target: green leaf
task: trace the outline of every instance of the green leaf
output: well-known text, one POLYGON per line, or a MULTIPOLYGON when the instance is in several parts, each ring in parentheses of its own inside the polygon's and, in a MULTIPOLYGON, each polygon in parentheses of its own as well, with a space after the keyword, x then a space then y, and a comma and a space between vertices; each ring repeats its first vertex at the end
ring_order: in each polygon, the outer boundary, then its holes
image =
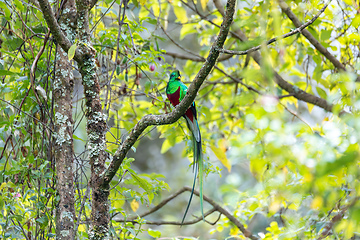
POLYGON ((3 209, 4 207, 4 201, 2 196, 0 196, 0 209, 3 209))
POLYGON ((356 16, 354 17, 352 22, 351 25, 352 26, 355 28, 358 28, 360 24, 360 14, 356 14, 356 16))
POLYGON ((6 4, 4 2, 0 1, 0 5, 1 9, 3 9, 5 17, 6 20, 10 21, 11 19, 11 12, 8 8, 6 4))
POLYGON ((157 230, 154 230, 150 228, 148 229, 148 233, 151 237, 156 238, 162 237, 161 236, 161 232, 157 230))
POLYGON ((170 143, 171 142, 167 139, 166 138, 162 145, 160 153, 163 154, 169 150, 172 146, 170 143))
POLYGON ((185 8, 178 6, 173 6, 174 10, 174 12, 179 22, 180 21, 182 23, 186 23, 188 20, 185 8))
POLYGON ((320 39, 323 41, 329 40, 330 39, 332 30, 324 30, 322 31, 321 32, 320 39))
POLYGON ((21 12, 25 10, 23 9, 25 9, 23 4, 18 0, 14 0, 14 2, 16 6, 21 12))
POLYGON ((210 144, 210 147, 212 151, 213 151, 216 156, 220 161, 228 170, 230 173, 231 169, 231 164, 229 160, 227 159, 226 155, 225 150, 217 147, 213 144, 210 144))
POLYGON ((139 6, 139 2, 137 0, 133 0, 134 5, 138 8, 139 6))
POLYGON ((18 75, 19 73, 14 72, 6 70, 0 70, 0 76, 13 75, 18 75))
POLYGON ((73 139, 79 140, 85 142, 86 142, 86 141, 80 138, 74 134, 73 135, 73 139))
POLYGON ((72 45, 68 51, 68 57, 69 61, 73 59, 74 57, 77 46, 76 42, 75 44, 72 45))
POLYGON ((352 163, 356 161, 358 157, 358 153, 357 151, 354 151, 350 152, 346 152, 344 155, 332 162, 328 162, 324 164, 318 164, 316 168, 316 175, 317 177, 321 177, 329 174, 333 172, 337 171, 341 169, 345 166, 347 166, 352 163))
POLYGON ((149 18, 145 21, 153 25, 157 25, 157 19, 156 19, 149 18))
POLYGON ((208 0, 200 0, 201 4, 203 10, 205 10, 208 0))
POLYGON ((144 88, 146 89, 144 91, 147 95, 149 91, 151 87, 151 85, 152 85, 150 81, 147 81, 145 84, 144 88))
POLYGON ((151 185, 148 181, 136 174, 133 170, 129 169, 129 172, 133 178, 139 185, 142 188, 148 193, 151 193, 151 185))
POLYGON ((183 40, 185 36, 186 36, 193 33, 197 33, 196 26, 196 24, 186 24, 182 26, 180 33, 180 40, 183 40))
POLYGON ((316 87, 317 92, 321 98, 327 99, 325 98, 327 98, 327 94, 326 93, 322 88, 318 87, 316 87))
POLYGON ((10 218, 13 218, 19 221, 22 221, 23 220, 23 216, 21 215, 16 214, 14 215, 10 215, 10 218))

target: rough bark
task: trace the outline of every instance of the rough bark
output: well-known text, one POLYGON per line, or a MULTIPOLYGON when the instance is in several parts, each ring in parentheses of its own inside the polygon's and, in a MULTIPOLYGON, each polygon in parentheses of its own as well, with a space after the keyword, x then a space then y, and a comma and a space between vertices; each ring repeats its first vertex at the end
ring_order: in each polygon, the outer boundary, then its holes
POLYGON ((95 52, 92 47, 92 44, 90 40, 89 17, 89 9, 92 3, 88 0, 77 0, 78 20, 78 32, 80 41, 83 43, 78 47, 81 54, 81 61, 78 62, 79 69, 82 76, 82 80, 86 102, 86 111, 85 115, 87 119, 88 149, 91 168, 92 205, 91 220, 91 228, 89 234, 89 239, 104 239, 108 238, 109 226, 109 206, 108 197, 109 195, 108 188, 101 185, 101 180, 100 175, 104 172, 107 155, 105 151, 105 142, 106 144, 105 134, 107 129, 106 120, 106 115, 102 113, 102 108, 100 98, 100 87, 97 75, 96 75, 95 52))
MULTIPOLYGON (((57 239, 63 239, 70 240, 75 238, 74 223, 75 216, 74 199, 74 184, 73 167, 74 161, 73 138, 72 99, 74 80, 72 71, 72 67, 68 59, 67 53, 60 47, 57 47, 55 69, 55 76, 53 84, 53 91, 55 110, 55 148, 56 176, 57 182, 56 186, 59 197, 59 202, 56 209, 56 231, 57 239)), ((76 14, 75 4, 74 0, 68 0, 64 5, 64 13, 59 21, 70 42, 74 41, 75 32, 72 27, 74 17, 76 14)))
MULTIPOLYGON (((95 56, 95 51, 92 47, 90 39, 89 18, 89 9, 92 3, 88 0, 76 0, 77 13, 76 17, 77 23, 77 27, 80 43, 75 52, 74 58, 78 65, 82 78, 86 103, 87 132, 89 141, 88 146, 89 155, 91 167, 92 206, 91 221, 91 227, 89 235, 90 239, 105 239, 108 235, 109 213, 108 194, 108 189, 101 186, 100 181, 100 175, 105 169, 106 154, 105 149, 106 118, 102 111, 100 99, 100 87, 96 73, 95 56)), ((66 36, 65 33, 57 22, 53 11, 48 0, 39 0, 39 4, 49 28, 55 39, 64 51, 67 52, 72 44, 66 36)))
MULTIPOLYGON (((48 0, 38 0, 41 10, 49 28, 54 37, 57 42, 65 52, 68 52, 72 44, 70 40, 67 37, 65 33, 61 28, 57 21, 54 13, 48 0)), ((76 49, 74 59, 79 63, 80 63, 82 58, 81 59, 82 54, 79 51, 79 49, 76 49)), ((71 17, 76 17, 71 15, 71 17)), ((70 20, 73 21, 74 19, 70 20)), ((67 12, 63 13, 64 14, 67 12)))

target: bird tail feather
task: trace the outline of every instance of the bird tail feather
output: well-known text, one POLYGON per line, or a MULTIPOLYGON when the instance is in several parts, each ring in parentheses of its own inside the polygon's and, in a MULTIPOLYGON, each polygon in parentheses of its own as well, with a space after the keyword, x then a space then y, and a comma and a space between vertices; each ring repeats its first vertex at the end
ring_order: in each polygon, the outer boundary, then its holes
POLYGON ((182 225, 184 221, 190 205, 195 187, 197 175, 198 172, 199 174, 199 181, 200 202, 201 212, 203 220, 204 220, 203 206, 203 184, 204 166, 202 152, 201 134, 200 133, 198 122, 197 122, 195 118, 193 123, 189 118, 185 116, 186 121, 188 127, 192 134, 192 138, 194 155, 193 166, 195 174, 194 175, 194 180, 192 189, 189 201, 185 212, 182 220, 181 225, 182 225))

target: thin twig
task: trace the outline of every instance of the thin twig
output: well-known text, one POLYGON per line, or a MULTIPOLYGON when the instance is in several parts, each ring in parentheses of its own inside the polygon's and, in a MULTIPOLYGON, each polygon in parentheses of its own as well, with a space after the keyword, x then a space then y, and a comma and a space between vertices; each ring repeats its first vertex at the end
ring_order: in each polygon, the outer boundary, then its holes
POLYGON ((81 217, 82 212, 86 201, 90 192, 90 182, 88 182, 86 191, 82 201, 81 204, 78 217, 77 218, 76 224, 74 230, 75 233, 79 232, 77 231, 80 223, 81 217))
MULTIPOLYGON (((250 231, 245 228, 243 224, 239 222, 237 218, 233 216, 230 212, 205 195, 203 196, 204 200, 214 207, 204 215, 205 217, 216 211, 226 216, 232 223, 236 225, 243 234, 247 237, 254 240, 260 239, 253 235, 250 231)), ((163 207, 172 200, 181 194, 186 191, 191 192, 192 188, 185 186, 176 192, 172 195, 165 199, 153 208, 146 212, 140 215, 139 217, 142 218, 157 211, 158 210, 163 207)), ((198 217, 192 221, 184 222, 183 224, 179 221, 155 221, 157 222, 146 221, 146 224, 153 225, 166 225, 164 224, 172 225, 189 225, 194 224, 202 220, 202 217, 198 217)), ((138 221, 134 220, 138 217, 134 217, 125 221, 136 223, 138 221)), ((194 190, 194 194, 199 197, 199 192, 196 190, 194 190)), ((117 220, 120 222, 124 222, 125 220, 117 220)), ((215 223, 219 220, 219 216, 215 223)), ((208 224, 213 224, 212 222, 208 224)))
POLYGON ((11 103, 3 99, 0 99, 0 101, 2 101, 10 105, 16 109, 20 112, 21 112, 30 117, 41 124, 48 129, 53 133, 54 133, 52 129, 43 122, 42 122, 38 119, 34 117, 22 110, 17 107, 11 103))
POLYGON ((287 111, 295 117, 297 118, 310 128, 310 129, 314 134, 314 132, 310 125, 301 117, 296 113, 290 109, 285 106, 285 105, 280 102, 278 103, 283 106, 285 109, 287 111))
MULTIPOLYGON (((91 29, 90 31, 90 35, 92 33, 95 28, 98 24, 104 17, 112 7, 115 3, 117 1, 115 0, 114 0, 102 15, 94 25, 91 29)), ((121 8, 121 3, 120 6, 121 8)))
MULTIPOLYGON (((338 69, 343 70, 341 71, 346 71, 346 67, 333 55, 306 29, 303 29, 301 32, 303 36, 307 38, 312 45, 324 56, 338 69)), ((291 10, 289 6, 282 0, 278 0, 281 8, 284 13, 286 14, 296 27, 300 27, 301 26, 301 22, 291 10)), ((360 82, 360 77, 358 74, 356 81, 356 82, 360 82)), ((324 7, 325 7, 332 1, 330 0, 329 1, 327 5, 326 3, 324 7)))
POLYGON ((320 235, 317 239, 319 240, 323 239, 332 234, 331 230, 335 224, 343 219, 347 210, 356 204, 360 197, 356 197, 351 203, 343 207, 323 228, 324 229, 320 235))
MULTIPOLYGON (((325 4, 323 8, 321 8, 317 14, 310 20, 304 24, 301 25, 295 29, 294 29, 288 33, 283 35, 280 37, 276 37, 269 40, 264 44, 267 45, 271 44, 275 42, 279 39, 283 39, 291 36, 298 33, 301 33, 303 29, 304 29, 310 25, 318 19, 318 18, 325 10, 331 1, 331 0, 326 4, 325 4)), ((242 51, 238 51, 222 49, 221 52, 223 53, 235 55, 245 55, 258 50, 264 45, 262 44, 259 45, 251 48, 247 50, 242 51)))

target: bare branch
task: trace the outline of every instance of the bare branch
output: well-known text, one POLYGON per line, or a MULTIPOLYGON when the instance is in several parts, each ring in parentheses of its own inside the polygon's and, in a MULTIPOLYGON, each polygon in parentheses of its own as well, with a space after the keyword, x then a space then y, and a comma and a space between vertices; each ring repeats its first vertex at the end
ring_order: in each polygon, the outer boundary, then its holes
POLYGON ((29 2, 33 4, 37 9, 38 7, 38 10, 40 10, 40 6, 37 0, 29 0, 29 2))
POLYGON ((48 28, 48 32, 46 35, 44 39, 44 43, 40 50, 36 56, 32 64, 30 71, 30 77, 31 87, 36 98, 37 102, 39 106, 42 106, 42 103, 36 91, 35 80, 35 73, 37 66, 37 64, 39 60, 45 49, 47 41, 48 41, 50 33, 50 31, 48 28))
MULTIPOLYGON (((310 20, 304 24, 297 26, 297 28, 293 30, 288 33, 283 35, 280 37, 276 37, 269 40, 264 44, 268 45, 271 44, 275 42, 279 39, 283 39, 291 36, 297 33, 301 33, 301 31, 310 25, 318 19, 318 18, 325 10, 329 4, 330 2, 326 4, 325 4, 323 8, 321 8, 317 14, 310 20)), ((262 45, 258 45, 258 46, 250 48, 250 49, 242 51, 236 51, 223 49, 220 51, 227 54, 238 55, 245 55, 258 50, 260 49, 262 45)))
MULTIPOLYGON (((247 237, 254 240, 259 238, 253 235, 252 234, 249 230, 247 230, 241 222, 228 211, 222 207, 214 201, 205 195, 204 196, 204 200, 208 202, 210 204, 219 212, 226 216, 232 223, 236 225, 241 232, 247 237)), ((183 188, 187 191, 191 192, 192 190, 192 188, 186 186, 183 188)), ((194 190, 194 194, 198 196, 199 196, 199 192, 196 190, 194 190)))
POLYGON ((231 75, 226 73, 226 72, 219 68, 220 67, 215 66, 214 68, 222 73, 226 76, 230 78, 235 82, 239 83, 245 87, 249 90, 253 91, 259 94, 261 94, 260 91, 251 86, 244 83, 244 82, 237 78, 231 75))
POLYGON ((80 206, 79 215, 77 217, 77 222, 76 222, 74 230, 76 234, 78 232, 78 228, 80 223, 81 217, 81 215, 83 211, 84 207, 89 195, 90 191, 90 182, 88 182, 86 191, 84 195, 83 199, 80 206))
POLYGON ((176 121, 181 117, 193 102, 200 87, 212 69, 219 55, 228 34, 230 26, 232 22, 235 9, 235 0, 228 0, 227 4, 226 13, 217 38, 213 44, 206 60, 202 67, 189 87, 186 95, 179 105, 169 114, 159 115, 146 115, 135 125, 130 134, 114 154, 113 159, 105 173, 102 175, 103 179, 103 187, 108 188, 109 183, 116 173, 127 153, 142 133, 148 126, 155 125, 161 125, 174 123, 176 121))
MULTIPOLYGON (((293 96, 298 99, 312 104, 322 108, 326 110, 327 111, 331 112, 332 110, 333 105, 329 103, 324 99, 308 93, 301 89, 284 80, 275 70, 273 70, 274 74, 274 80, 280 88, 284 89, 286 91, 293 96)), ((240 30, 238 30, 235 32, 230 31, 230 34, 234 37, 244 42, 248 41, 248 39, 244 33, 240 30)), ((251 53, 251 55, 256 62, 261 66, 261 62, 262 60, 261 56, 259 52, 256 51, 251 53)))
POLYGON ((206 59, 199 56, 187 55, 185 55, 169 51, 165 51, 167 52, 165 54, 174 58, 185 60, 190 60, 194 62, 204 62, 205 60, 206 59))
MULTIPOLYGON (((193 220, 182 223, 179 221, 146 221, 145 223, 148 225, 176 225, 180 226, 187 225, 192 225, 199 222, 203 220, 202 216, 201 215, 200 217, 198 217, 193 220)), ((211 214, 215 212, 216 211, 215 207, 204 214, 204 217, 206 217, 211 214)), ((118 220, 118 222, 128 222, 137 223, 139 222, 133 219, 134 220, 118 220)))
POLYGON ((223 7, 220 0, 213 0, 213 2, 216 7, 222 16, 226 15, 225 14, 223 7))
MULTIPOLYGON (((165 51, 167 52, 165 54, 170 56, 176 58, 184 60, 191 60, 195 62, 204 62, 205 60, 205 58, 192 54, 193 56, 188 55, 184 55, 177 53, 169 51, 165 51)), ((217 62, 221 62, 229 59, 233 56, 231 55, 224 55, 220 57, 219 57, 217 61, 217 62)))
MULTIPOLYGON (((300 31, 304 37, 305 36, 314 47, 321 53, 337 68, 343 71, 347 71, 346 70, 345 66, 322 45, 308 30, 304 29, 300 31)), ((301 25, 301 22, 291 10, 289 6, 282 0, 279 0, 279 4, 282 10, 289 18, 298 29, 301 25)), ((357 80, 355 81, 360 81, 360 76, 357 76, 357 80)), ((328 4, 324 6, 324 7, 328 5, 328 4)))
MULTIPOLYGON (((260 239, 257 237, 252 235, 252 233, 244 227, 244 225, 237 220, 231 213, 222 207, 214 201, 205 195, 204 196, 204 200, 214 207, 209 211, 204 214, 205 217, 216 211, 217 211, 226 216, 230 221, 234 223, 245 236, 251 239, 260 239)), ((186 191, 191 192, 192 188, 185 186, 172 195, 165 199, 156 206, 145 213, 140 215, 140 219, 144 217, 155 212, 166 205, 169 202, 181 194, 186 191)), ((191 221, 185 222, 181 224, 181 222, 173 221, 158 221, 156 222, 146 221, 146 224, 151 225, 188 225, 194 224, 202 220, 202 217, 200 216, 191 221)), ((136 223, 138 222, 133 218, 125 221, 130 222, 136 223)), ((196 190, 194 190, 194 194, 199 197, 199 192, 196 190)), ((124 222, 125 220, 117 220, 120 222, 124 222)), ((211 224, 213 223, 208 223, 211 224)))
POLYGON ((355 205, 359 199, 359 197, 356 197, 351 203, 345 206, 332 218, 330 222, 327 223, 324 227, 324 229, 320 236, 316 239, 320 240, 323 239, 332 234, 331 230, 335 224, 343 219, 347 210, 351 207, 355 205))

